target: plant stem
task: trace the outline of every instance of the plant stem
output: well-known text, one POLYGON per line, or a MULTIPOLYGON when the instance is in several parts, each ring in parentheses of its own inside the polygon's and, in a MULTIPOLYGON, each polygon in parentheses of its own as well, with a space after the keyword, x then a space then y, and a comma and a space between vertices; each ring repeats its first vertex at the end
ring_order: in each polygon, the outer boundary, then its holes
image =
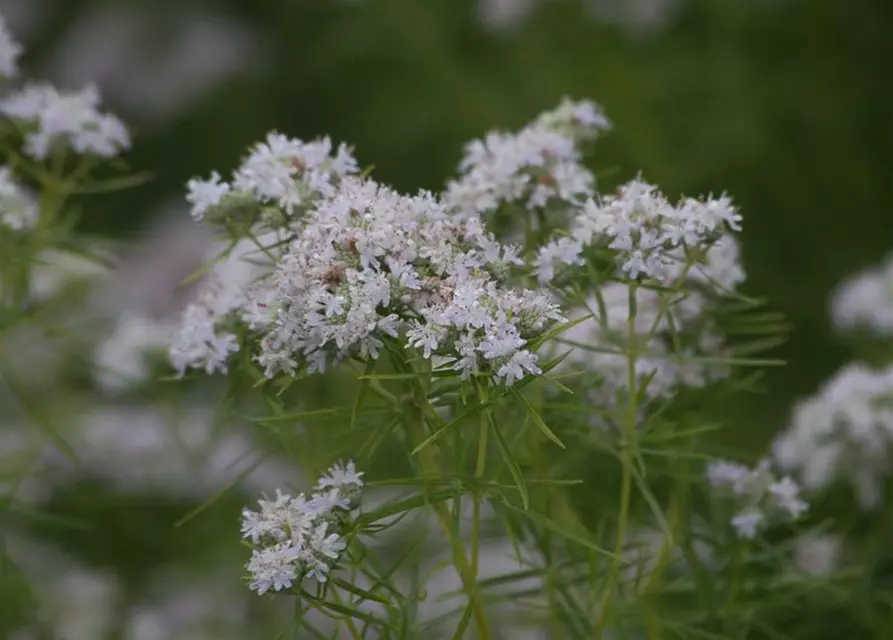
MULTIPOLYGON (((432 504, 442 528, 449 539, 453 557, 453 563, 462 582, 464 591, 471 602, 479 640, 489 640, 491 636, 489 626, 483 606, 477 592, 477 583, 476 566, 470 565, 465 553, 464 544, 453 535, 453 515, 444 503, 432 504)), ((423 471, 433 477, 442 477, 443 473, 431 447, 423 447, 418 455, 423 471)), ((410 432, 416 445, 422 443, 426 438, 423 419, 423 410, 416 406, 417 410, 410 421, 410 432)), ((479 505, 476 499, 475 506, 479 505)))
MULTIPOLYGON (((472 549, 471 570, 473 578, 476 585, 479 569, 480 513, 483 499, 479 487, 480 482, 484 476, 488 441, 489 421, 490 423, 489 409, 484 409, 481 413, 479 438, 475 471, 475 478, 478 484, 475 490, 472 521, 472 549)), ((480 401, 484 406, 487 402, 487 381, 480 383, 479 390, 480 401)))
POLYGON ((618 579, 621 559, 629 517, 634 459, 633 450, 636 438, 637 416, 638 415, 636 365, 638 353, 638 343, 635 324, 637 311, 636 296, 636 284, 630 282, 628 290, 628 305, 629 309, 627 325, 627 378, 628 400, 625 418, 622 422, 622 432, 620 440, 621 476, 620 509, 616 533, 616 541, 608 579, 602 598, 596 630, 596 638, 602 638, 610 614, 618 579))

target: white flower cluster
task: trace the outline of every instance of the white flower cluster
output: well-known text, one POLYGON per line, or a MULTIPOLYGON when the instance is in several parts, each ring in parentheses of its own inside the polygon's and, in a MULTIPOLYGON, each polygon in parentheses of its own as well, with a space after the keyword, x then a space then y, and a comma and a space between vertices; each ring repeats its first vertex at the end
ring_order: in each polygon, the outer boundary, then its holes
POLYGON ((501 204, 519 202, 529 209, 543 208, 554 199, 574 203, 593 193, 594 176, 581 164, 581 155, 577 145, 578 140, 593 139, 611 126, 598 105, 588 101, 574 102, 566 98, 556 110, 543 114, 534 122, 515 134, 493 131, 482 140, 474 140, 466 146, 465 155, 459 166, 462 177, 448 184, 443 198, 449 210, 464 214, 479 214, 496 210, 501 204))
MULTIPOLYGON (((130 146, 129 134, 121 121, 114 116, 99 111, 100 96, 95 86, 89 85, 80 91, 61 93, 47 83, 32 83, 0 100, 0 115, 17 122, 25 135, 25 153, 38 160, 45 160, 57 145, 63 144, 82 154, 89 154, 111 158, 130 146)), ((12 37, 0 15, 0 77, 11 77, 17 75, 17 60, 22 51, 21 47, 12 37)))
POLYGON ((251 559, 246 566, 252 577, 250 588, 262 595, 270 590, 278 591, 290 588, 293 583, 309 578, 325 584, 331 571, 347 546, 338 530, 342 526, 343 517, 355 507, 363 486, 362 472, 357 472, 352 461, 343 466, 337 463, 318 480, 313 493, 309 498, 303 494, 293 497, 278 491, 275 500, 259 500, 260 512, 244 509, 241 532, 255 547, 251 559))
POLYGON ((707 471, 709 484, 722 495, 730 498, 735 502, 738 512, 731 518, 731 524, 740 538, 752 539, 766 526, 778 518, 796 521, 808 510, 808 504, 800 496, 800 488, 789 476, 779 478, 772 472, 768 461, 764 461, 752 469, 738 463, 722 460, 709 463, 707 471))
POLYGON ((18 59, 22 52, 22 47, 14 38, 10 32, 1 13, 0 14, 0 78, 12 78, 18 75, 18 59))
POLYGON ((171 329, 166 322, 137 313, 123 313, 109 336, 96 347, 93 354, 94 378, 99 386, 106 392, 120 392, 131 385, 144 381, 149 373, 148 353, 166 348, 170 342, 171 329))
POLYGON ((824 384, 818 393, 795 406, 791 423, 775 442, 773 449, 774 457, 780 467, 795 474, 808 491, 821 491, 839 479, 850 483, 863 509, 878 507, 883 497, 883 488, 889 474, 893 439, 893 366, 877 371, 859 362, 846 366, 824 384))
MULTIPOLYGON (((638 392, 646 398, 666 398, 681 387, 702 387, 728 375, 729 367, 718 361, 724 354, 724 340, 705 320, 703 312, 709 302, 695 290, 674 297, 652 289, 638 287, 635 292, 636 314, 632 339, 636 342, 635 377, 638 392), (716 357, 716 361, 697 360, 698 356, 716 357)), ((598 296, 589 297, 586 307, 570 316, 594 315, 561 334, 559 340, 574 347, 563 361, 563 365, 598 374, 600 383, 591 392, 592 398, 607 407, 614 403, 617 391, 629 392, 628 359, 625 350, 630 346, 629 323, 629 288, 625 283, 609 282, 599 289, 598 296)))
MULTIPOLYGON (((559 267, 583 264, 583 252, 587 247, 596 246, 614 250, 619 271, 628 278, 649 278, 667 284, 673 283, 682 273, 692 257, 699 257, 730 231, 739 231, 741 218, 728 196, 703 200, 688 198, 674 206, 652 185, 636 179, 620 187, 617 195, 603 197, 600 202, 589 198, 573 222, 570 236, 557 239, 541 248, 535 262, 541 282, 550 282, 559 267)), ((732 264, 724 276, 734 284, 744 278, 732 264)))
POLYGON ((28 193, 22 187, 14 178, 8 166, 0 167, 0 226, 5 226, 13 230, 23 230, 32 228, 37 223, 39 216, 39 211, 36 200, 28 193))
POLYGON ((893 336, 893 253, 880 264, 857 274, 838 287, 833 296, 831 306, 831 315, 835 328, 841 332, 850 332, 857 328, 864 328, 879 336, 893 336))
POLYGON ((358 165, 349 148, 342 143, 333 156, 332 142, 328 137, 306 142, 272 131, 262 143, 257 144, 235 172, 231 182, 224 182, 216 171, 207 180, 193 179, 188 182, 187 200, 192 206, 192 217, 202 221, 208 211, 219 206, 228 194, 246 197, 262 205, 275 205, 290 217, 297 208, 310 203, 320 196, 333 196, 339 180, 358 172, 358 165))
MULTIPOLYGON (((228 358, 239 349, 238 338, 232 330, 237 315, 248 316, 254 300, 249 294, 253 289, 260 288, 260 282, 273 268, 259 259, 265 257, 252 241, 244 240, 233 246, 223 258, 214 263, 209 273, 199 287, 195 298, 184 310, 179 324, 171 337, 168 353, 172 366, 182 375, 190 368, 203 370, 210 374, 216 371, 226 372, 228 358)), ((275 234, 269 234, 257 240, 262 247, 275 242, 275 234)))
POLYGON ((498 382, 510 385, 529 373, 540 373, 535 355, 523 347, 554 322, 563 320, 557 308, 545 294, 506 288, 496 278, 510 266, 521 263, 513 247, 500 245, 474 216, 465 220, 445 214, 444 207, 429 193, 406 197, 374 182, 351 179, 343 181, 338 193, 309 212, 299 234, 279 263, 274 277, 275 290, 269 299, 273 312, 261 344, 260 362, 270 377, 281 371, 291 374, 306 364, 308 371, 324 371, 330 361, 338 362, 351 355, 376 358, 385 338, 405 335, 409 347, 420 348, 427 359, 437 355, 465 378, 485 370, 498 382))
POLYGON ((35 159, 46 160, 56 144, 66 144, 78 153, 112 158, 131 145, 129 135, 123 123, 113 115, 99 111, 100 97, 96 86, 90 85, 77 92, 60 92, 47 83, 29 84, 0 101, 0 114, 22 123, 25 131, 25 152, 35 159))

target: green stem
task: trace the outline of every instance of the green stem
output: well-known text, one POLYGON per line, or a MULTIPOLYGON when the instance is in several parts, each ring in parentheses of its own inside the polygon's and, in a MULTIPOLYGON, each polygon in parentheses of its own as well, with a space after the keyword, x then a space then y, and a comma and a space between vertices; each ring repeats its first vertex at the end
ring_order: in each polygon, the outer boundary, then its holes
POLYGON ((597 638, 602 638, 611 610, 618 581, 621 558, 629 518, 634 460, 634 446, 636 438, 637 416, 638 411, 637 400, 638 392, 636 374, 636 364, 638 353, 638 343, 635 324, 637 308, 636 301, 636 283, 630 283, 628 293, 629 315, 627 325, 628 339, 627 352, 627 377, 628 399, 626 415, 623 421, 620 441, 621 475, 620 510, 618 520, 615 546, 608 579, 602 598, 598 621, 596 627, 597 638))
MULTIPOLYGON (((350 615, 344 615, 343 619, 352 637, 357 640, 362 640, 363 636, 360 632, 350 615)), ((343 601, 337 589, 333 589, 334 600, 340 605, 345 606, 343 601)))
MULTIPOLYGON (((449 540, 452 551, 454 566, 462 582, 464 591, 471 602, 473 615, 480 640, 489 640, 491 636, 484 608, 477 592, 477 573, 475 564, 470 564, 465 552, 464 545, 453 534, 453 515, 444 503, 439 502, 432 505, 443 530, 449 540)), ((421 449, 418 454, 421 466, 426 475, 434 477, 443 477, 443 472, 432 450, 433 445, 421 449)), ((423 411, 421 407, 417 407, 410 422, 410 433, 416 445, 421 444, 427 437, 424 427, 423 411)), ((478 562, 473 556, 473 563, 478 562)), ((476 499, 475 506, 479 505, 476 499)))
MULTIPOLYGON (((476 484, 473 507, 472 524, 472 551, 471 570, 475 585, 477 583, 479 568, 480 514, 483 498, 480 492, 480 482, 484 476, 488 443, 489 419, 490 421, 489 410, 481 411, 480 427, 475 474, 476 484)), ((480 402, 486 406, 488 396, 487 391, 487 382, 483 381, 479 387, 480 402)))

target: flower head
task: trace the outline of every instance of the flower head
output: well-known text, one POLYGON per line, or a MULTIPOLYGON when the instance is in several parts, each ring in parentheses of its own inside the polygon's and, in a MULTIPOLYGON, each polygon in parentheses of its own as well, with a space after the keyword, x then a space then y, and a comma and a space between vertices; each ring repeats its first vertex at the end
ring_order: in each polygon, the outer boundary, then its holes
POLYGON ((244 538, 249 539, 255 548, 246 567, 251 575, 250 588, 262 594, 269 590, 281 591, 306 578, 324 582, 346 548, 346 543, 338 529, 342 524, 341 516, 350 512, 362 486, 361 473, 356 472, 353 461, 349 461, 346 465, 336 464, 318 480, 315 493, 308 497, 303 494, 294 497, 277 490, 275 499, 259 501, 260 511, 243 510, 241 531, 244 538))
POLYGON ((25 152, 37 160, 46 160, 55 144, 65 144, 78 153, 112 158, 131 145, 129 135, 123 123, 113 115, 99 111, 100 96, 95 86, 89 85, 77 92, 60 92, 48 84, 30 84, 0 101, 0 113, 15 120, 20 120, 33 126, 33 130, 26 134, 25 152))

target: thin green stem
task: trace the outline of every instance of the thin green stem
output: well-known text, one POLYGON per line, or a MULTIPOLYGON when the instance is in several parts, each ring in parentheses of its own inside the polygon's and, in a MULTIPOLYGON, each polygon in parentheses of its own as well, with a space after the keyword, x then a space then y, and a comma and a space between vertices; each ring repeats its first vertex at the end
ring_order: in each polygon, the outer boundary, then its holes
POLYGON ((616 541, 608 579, 603 594, 596 628, 597 638, 602 638, 605 628, 610 616, 618 581, 621 559, 629 517, 630 508, 638 410, 637 402, 638 398, 636 367, 639 348, 635 324, 637 311, 636 296, 637 285, 630 282, 628 292, 628 305, 629 309, 627 326, 628 342, 626 351, 627 359, 627 378, 628 400, 625 418, 622 422, 622 431, 620 439, 621 474, 620 508, 616 533, 616 541))
MULTIPOLYGON (((479 570, 480 528, 480 515, 483 498, 480 492, 480 482, 483 478, 485 472, 489 425, 490 419, 489 410, 485 409, 481 413, 477 456, 475 468, 475 477, 477 481, 473 503, 472 530, 471 571, 476 589, 479 570)), ((488 396, 487 391, 487 381, 480 383, 479 390, 480 402, 486 406, 488 396)))
MULTIPOLYGON (((466 556, 464 545, 453 534, 453 515, 444 503, 438 502, 432 506, 444 532, 449 540, 452 551, 453 563, 462 582, 464 591, 472 603, 473 615, 480 640, 488 640, 492 637, 489 630, 489 626, 483 605, 477 593, 476 572, 466 556)), ((443 477, 443 472, 432 449, 437 445, 423 447, 419 452, 419 460, 424 472, 433 477, 443 477)), ((416 407, 416 411, 409 422, 410 434, 416 445, 423 443, 427 436, 424 426, 422 407, 416 407)))
MULTIPOLYGON (((343 619, 352 637, 357 640, 362 640, 363 636, 360 632, 353 620, 349 615, 344 615, 343 619)), ((337 589, 333 589, 334 600, 340 605, 345 606, 343 601, 337 589)))

